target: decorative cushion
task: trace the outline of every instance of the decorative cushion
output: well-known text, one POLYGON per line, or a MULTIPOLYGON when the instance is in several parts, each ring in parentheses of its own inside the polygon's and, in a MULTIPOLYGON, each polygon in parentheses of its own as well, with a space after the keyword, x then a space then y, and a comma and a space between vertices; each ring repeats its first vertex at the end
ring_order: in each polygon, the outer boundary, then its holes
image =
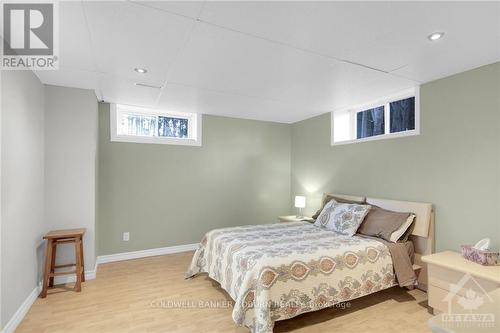
POLYGON ((364 201, 360 201, 350 200, 338 197, 328 194, 324 193, 322 201, 322 204, 320 208, 312 217, 313 219, 317 219, 322 211, 326 204, 330 202, 332 199, 339 203, 359 204, 364 204, 365 202, 364 201))
POLYGON ((388 241, 396 242, 393 239, 397 237, 396 241, 403 235, 413 221, 414 215, 408 212, 397 212, 384 209, 373 205, 369 212, 360 226, 357 232, 364 235, 378 237, 388 241), (392 236, 397 231, 399 232, 393 236, 392 236))
POLYGON ((351 204, 339 203, 333 199, 327 203, 314 224, 317 226, 325 228, 334 231, 339 234, 350 237, 354 235, 371 207, 370 205, 351 204))

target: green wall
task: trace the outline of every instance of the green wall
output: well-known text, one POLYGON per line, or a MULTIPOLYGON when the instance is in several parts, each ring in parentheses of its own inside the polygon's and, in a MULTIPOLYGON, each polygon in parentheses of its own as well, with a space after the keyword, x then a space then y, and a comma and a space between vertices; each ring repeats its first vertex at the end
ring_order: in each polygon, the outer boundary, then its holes
POLYGON ((436 250, 453 249, 457 250, 461 244, 472 243, 484 237, 490 237, 496 248, 500 247, 500 218, 499 214, 500 166, 500 62, 422 85, 420 91, 421 113, 421 135, 416 136, 336 146, 330 146, 330 115, 326 114, 292 124, 292 168, 291 194, 305 194, 308 198, 308 213, 313 212, 317 208, 322 192, 333 192, 405 200, 430 202, 435 205, 436 221, 436 250))
POLYGON ((289 213, 290 193, 291 126, 284 124, 203 115, 203 147, 110 142, 109 123, 109 104, 99 103, 98 189, 98 254, 101 255, 199 242, 203 234, 211 229, 220 227, 275 222, 278 215, 289 213), (130 242, 121 241, 123 231, 130 231, 130 242))
POLYGON ((403 200, 431 202, 435 205, 436 221, 436 250, 458 249, 461 244, 472 243, 483 237, 492 237, 494 247, 500 247, 500 62, 422 85, 420 91, 421 117, 421 135, 330 147, 330 115, 326 114, 299 122, 291 125, 203 115, 203 147, 197 147, 109 142, 109 104, 99 104, 97 239, 99 255, 199 242, 205 231, 218 227, 275 222, 277 216, 293 212, 291 197, 301 194, 308 196, 306 214, 316 211, 323 192, 335 192, 403 200), (124 230, 132 233, 130 242, 121 241, 124 230))

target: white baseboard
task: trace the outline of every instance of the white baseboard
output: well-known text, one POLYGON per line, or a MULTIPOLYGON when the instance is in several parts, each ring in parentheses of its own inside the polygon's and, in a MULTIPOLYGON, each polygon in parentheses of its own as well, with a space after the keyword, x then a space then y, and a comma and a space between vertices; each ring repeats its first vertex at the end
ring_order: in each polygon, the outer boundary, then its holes
POLYGON ((167 247, 151 249, 129 252, 119 253, 115 254, 98 256, 97 260, 97 264, 100 264, 112 262, 127 260, 142 258, 146 257, 163 255, 183 252, 192 251, 197 249, 200 243, 192 243, 194 244, 189 244, 167 247))
MULTIPOLYGON (((147 257, 184 252, 196 250, 200 244, 198 242, 193 244, 189 244, 167 247, 159 248, 137 251, 98 256, 94 270, 89 271, 85 271, 85 276, 86 280, 95 279, 97 270, 99 264, 147 257)), ((38 297, 41 291, 41 287, 42 283, 40 282, 38 286, 32 291, 19 308, 0 333, 13 333, 28 312, 32 305, 38 297)), ((76 276, 69 275, 55 277, 54 284, 62 284, 74 282, 76 281, 76 276)))
MULTIPOLYGON (((28 296, 15 313, 0 333, 13 333, 17 327, 22 321, 28 312, 31 307, 38 297, 42 289, 42 280, 38 284, 28 296)), ((71 283, 76 281, 76 275, 69 275, 67 276, 59 276, 54 278, 54 284, 60 284, 71 283)), ((85 279, 87 280, 96 279, 96 274, 97 264, 93 271, 85 271, 85 279)))
MULTIPOLYGON (((56 285, 76 282, 76 275, 68 275, 66 276, 58 276, 54 278, 54 284, 56 285)), ((96 278, 97 262, 94 270, 89 270, 85 271, 85 279, 87 280, 91 280, 96 278)))
POLYGON ((37 287, 36 286, 24 301, 12 317, 7 323, 1 332, 2 333, 13 333, 24 318, 28 312, 32 305, 36 300, 41 291, 41 283, 39 283, 37 287))

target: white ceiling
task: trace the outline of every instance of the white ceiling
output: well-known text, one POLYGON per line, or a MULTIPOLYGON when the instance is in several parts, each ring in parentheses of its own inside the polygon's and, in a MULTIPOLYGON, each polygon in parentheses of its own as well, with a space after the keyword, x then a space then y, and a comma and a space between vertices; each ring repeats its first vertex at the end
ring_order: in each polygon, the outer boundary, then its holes
POLYGON ((186 112, 194 112, 282 122, 293 122, 350 105, 362 103, 429 81, 500 60, 500 3, 496 2, 419 2, 248 2, 88 1, 60 2, 60 69, 56 71, 40 71, 36 73, 44 83, 65 86, 94 89, 99 99, 112 102, 186 112), (445 38, 431 43, 426 36, 435 31, 445 31, 445 38), (148 74, 139 74, 132 71, 136 67, 148 68, 148 74), (154 88, 135 86, 136 82, 162 87, 154 88))

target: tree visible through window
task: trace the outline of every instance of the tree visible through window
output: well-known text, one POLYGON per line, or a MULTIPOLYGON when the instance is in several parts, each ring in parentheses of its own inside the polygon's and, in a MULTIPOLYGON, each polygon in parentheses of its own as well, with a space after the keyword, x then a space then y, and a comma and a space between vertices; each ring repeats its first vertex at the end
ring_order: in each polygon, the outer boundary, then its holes
POLYGON ((357 114, 357 139, 379 135, 384 134, 385 127, 384 114, 384 106, 378 107, 359 112, 357 114))
POLYGON ((393 102, 390 103, 390 132, 392 133, 406 131, 415 129, 415 97, 411 97, 393 102))
POLYGON ((188 138, 188 119, 159 116, 158 119, 158 136, 165 137, 184 138, 188 138))
POLYGON ((121 131, 123 135, 144 136, 154 136, 156 125, 156 117, 152 116, 137 114, 122 114, 121 123, 121 131))

